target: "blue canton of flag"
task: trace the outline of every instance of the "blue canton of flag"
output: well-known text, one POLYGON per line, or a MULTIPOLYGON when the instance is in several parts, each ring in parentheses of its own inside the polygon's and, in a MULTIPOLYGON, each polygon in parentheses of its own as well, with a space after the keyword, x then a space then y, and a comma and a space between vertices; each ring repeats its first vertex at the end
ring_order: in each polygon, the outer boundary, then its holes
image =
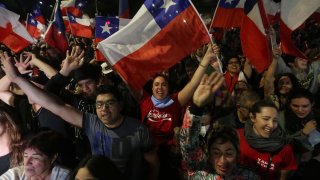
POLYGON ((241 0, 220 0, 219 6, 225 8, 235 8, 238 4, 240 1, 241 0))
POLYGON ((75 7, 81 10, 83 10, 85 6, 87 3, 85 0, 76 0, 75 3, 75 7))
POLYGON ((151 1, 153 0, 148 0, 144 2, 144 4, 148 10, 152 15, 157 23, 161 28, 165 27, 167 24, 171 22, 171 20, 175 18, 180 13, 188 7, 190 6, 190 5, 189 1, 169 0, 157 0, 151 1))
POLYGON ((35 21, 35 16, 31 13, 29 13, 29 17, 27 19, 27 24, 30 25, 37 27, 37 23, 38 24, 36 20, 35 21))
POLYGON ((65 27, 62 16, 61 11, 59 8, 55 13, 55 15, 53 23, 58 30, 62 33, 65 33, 65 27))
POLYGON ((246 0, 245 4, 244 5, 244 10, 245 14, 248 14, 253 8, 257 2, 257 0, 246 0))
POLYGON ((105 39, 119 30, 119 18, 113 17, 106 17, 100 16, 95 18, 96 22, 96 26, 95 31, 96 38, 103 39, 105 39))
POLYGON ((36 5, 33 11, 31 12, 34 17, 42 16, 41 10, 40 10, 39 6, 36 5))
POLYGON ((71 13, 67 12, 69 22, 72 23, 76 23, 75 16, 74 17, 71 13))

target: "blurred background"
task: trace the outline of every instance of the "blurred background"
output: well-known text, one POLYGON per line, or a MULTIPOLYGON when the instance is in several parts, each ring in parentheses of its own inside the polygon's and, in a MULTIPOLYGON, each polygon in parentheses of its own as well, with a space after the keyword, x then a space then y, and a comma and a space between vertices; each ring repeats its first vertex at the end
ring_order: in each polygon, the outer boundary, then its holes
MULTIPOLYGON (((27 13, 31 11, 35 4, 39 3, 43 14, 47 20, 49 19, 54 6, 56 0, 0 0, 0 2, 6 6, 6 8, 19 14, 22 19, 26 19, 27 13)), ((118 12, 119 0, 87 0, 87 5, 84 10, 85 14, 86 12, 91 18, 97 13, 102 16, 117 16, 118 12)), ((191 0, 196 7, 200 13, 213 13, 216 6, 218 0, 191 0)), ((144 0, 129 0, 129 8, 131 19, 141 6, 144 0)))

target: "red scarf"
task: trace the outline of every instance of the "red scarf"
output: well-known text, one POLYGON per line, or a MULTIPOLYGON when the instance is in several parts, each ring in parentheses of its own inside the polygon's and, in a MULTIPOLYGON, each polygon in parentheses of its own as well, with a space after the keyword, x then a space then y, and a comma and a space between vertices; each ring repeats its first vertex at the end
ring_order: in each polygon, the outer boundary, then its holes
POLYGON ((235 86, 238 80, 238 74, 237 74, 232 77, 230 73, 227 71, 226 71, 224 75, 227 88, 229 93, 232 93, 235 86))

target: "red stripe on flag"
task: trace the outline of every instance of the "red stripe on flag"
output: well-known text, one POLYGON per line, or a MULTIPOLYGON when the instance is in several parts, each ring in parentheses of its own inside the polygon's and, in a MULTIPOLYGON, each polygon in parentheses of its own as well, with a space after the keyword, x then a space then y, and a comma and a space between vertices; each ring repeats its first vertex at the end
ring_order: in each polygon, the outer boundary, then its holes
POLYGON ((4 44, 9 48, 16 53, 20 52, 22 50, 31 44, 30 43, 30 42, 25 39, 14 33, 9 34, 11 35, 7 35, 7 37, 1 42, 4 44))
POLYGON ((297 48, 291 37, 292 31, 280 18, 280 33, 281 45, 281 49, 283 53, 291 55, 291 56, 300 57, 304 59, 309 59, 298 49, 297 48))
MULTIPOLYGON (((97 61, 102 62, 106 61, 106 59, 102 53, 97 49, 95 49, 95 57, 97 61)), ((95 40, 94 38, 95 44, 95 46, 100 42, 104 40, 105 39, 100 39, 96 38, 95 40)))
POLYGON ((29 24, 27 27, 27 30, 31 36, 37 39, 40 37, 41 33, 38 28, 34 26, 29 24))
POLYGON ((191 6, 186 9, 143 46, 139 49, 118 61, 114 66, 117 71, 127 83, 131 87, 136 90, 140 90, 150 77, 161 71, 166 70, 178 62, 184 57, 210 41, 207 31, 203 28, 197 28, 200 27, 205 27, 199 18, 195 18, 197 15, 192 6, 191 6), (188 24, 183 23, 185 18, 186 19, 193 20, 188 24), (154 59, 154 54, 159 54, 161 55, 154 59), (184 33, 180 33, 179 29, 183 29, 184 33))
POLYGON ((258 72, 261 72, 268 68, 271 62, 268 42, 266 36, 260 32, 260 31, 252 20, 248 17, 244 17, 243 22, 243 27, 245 27, 245 30, 241 30, 240 34, 241 40, 242 49, 244 54, 254 66, 258 72))
POLYGON ((214 18, 212 26, 214 27, 227 28, 236 27, 240 27, 242 23, 242 20, 244 16, 244 12, 243 8, 235 8, 229 9, 218 7, 214 18))

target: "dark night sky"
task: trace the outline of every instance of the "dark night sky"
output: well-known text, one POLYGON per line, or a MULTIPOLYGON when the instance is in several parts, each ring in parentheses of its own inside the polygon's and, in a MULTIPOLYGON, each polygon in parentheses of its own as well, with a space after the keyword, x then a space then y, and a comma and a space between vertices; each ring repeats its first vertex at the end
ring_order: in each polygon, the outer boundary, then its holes
MULTIPOLYGON (((8 9, 17 13, 20 14, 22 19, 25 19, 27 13, 30 12, 34 5, 41 1, 43 2, 41 8, 42 12, 48 20, 49 18, 56 0, 0 0, 0 2, 4 4, 8 9)), ((96 8, 95 4, 97 1, 98 7, 97 5, 100 15, 105 16, 114 16, 118 15, 118 0, 87 0, 88 3, 84 11, 91 17, 94 17, 96 8)), ((213 12, 216 4, 218 0, 192 0, 194 4, 197 8, 199 12, 213 12)), ((129 0, 130 13, 131 17, 133 16, 140 7, 145 0, 129 0)))

